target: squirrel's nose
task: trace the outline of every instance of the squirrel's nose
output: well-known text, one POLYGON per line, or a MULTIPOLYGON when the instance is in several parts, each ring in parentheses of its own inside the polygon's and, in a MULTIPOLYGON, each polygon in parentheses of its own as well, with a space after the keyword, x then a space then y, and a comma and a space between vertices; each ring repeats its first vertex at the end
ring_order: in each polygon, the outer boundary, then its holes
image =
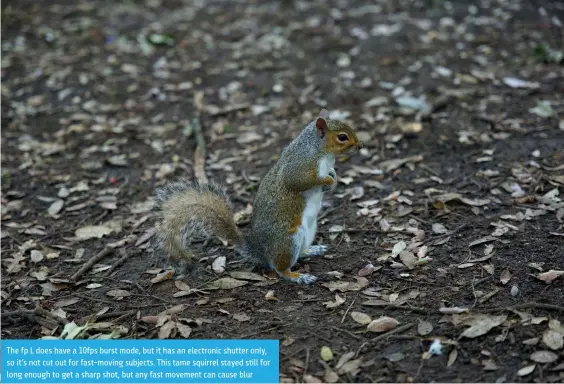
POLYGON ((359 149, 362 149, 364 146, 362 142, 360 142, 357 144, 357 148, 359 149))

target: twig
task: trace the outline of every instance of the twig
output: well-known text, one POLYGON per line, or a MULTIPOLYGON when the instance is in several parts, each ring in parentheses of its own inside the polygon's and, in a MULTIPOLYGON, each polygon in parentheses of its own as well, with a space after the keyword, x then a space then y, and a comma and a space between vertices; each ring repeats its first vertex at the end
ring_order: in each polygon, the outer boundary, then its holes
POLYGON ((358 340, 362 338, 361 337, 347 330, 337 327, 333 326, 332 329, 334 329, 336 331, 345 333, 354 338, 358 340))
POLYGON ((96 263, 113 252, 113 248, 106 246, 104 249, 94 256, 90 258, 90 260, 83 265, 71 278, 72 279, 70 280, 75 282, 86 272, 96 263))
POLYGON ((302 378, 304 381, 305 383, 305 379, 304 379, 308 368, 310 357, 310 352, 309 348, 306 348, 306 358, 303 373, 302 378))
POLYGON ((357 293, 350 305, 348 307, 343 316, 341 320, 341 324, 343 324, 346 317, 346 316, 351 308, 354 304, 360 292, 357 292, 357 293))
POLYGON ((530 302, 530 303, 517 304, 517 305, 505 307, 499 308, 501 307, 493 307, 481 309, 484 311, 491 312, 507 310, 510 311, 520 309, 534 308, 541 309, 554 310, 564 312, 564 307, 558 305, 552 304, 538 303, 534 303, 530 302))
POLYGON ((55 320, 58 324, 64 325, 69 322, 65 319, 60 317, 40 307, 36 307, 35 309, 30 310, 22 309, 14 311, 4 312, 0 313, 2 318, 18 317, 32 317, 36 316, 48 318, 55 320))
MULTIPOLYGON (((431 311, 421 307, 409 306, 403 306, 392 304, 384 304, 380 305, 373 305, 371 306, 379 307, 388 308, 392 309, 405 310, 417 313, 429 315, 431 311)), ((366 306, 370 306, 372 305, 368 305, 366 306)), ((366 304, 361 304, 364 305, 366 304)))
POLYGON ((374 337, 370 342, 375 343, 384 339, 385 339, 391 335, 403 332, 411 328, 416 324, 414 323, 409 323, 407 324, 387 332, 381 335, 374 337))
POLYGON ((133 255, 132 254, 131 252, 128 253, 125 248, 121 248, 119 251, 122 256, 122 257, 115 262, 108 270, 105 275, 109 276, 120 266, 133 255))
POLYGON ((84 317, 84 318, 80 320, 88 320, 97 321, 109 318, 116 317, 121 318, 127 316, 133 315, 138 311, 134 310, 129 310, 127 311, 121 311, 105 313, 96 316, 96 315, 84 317))

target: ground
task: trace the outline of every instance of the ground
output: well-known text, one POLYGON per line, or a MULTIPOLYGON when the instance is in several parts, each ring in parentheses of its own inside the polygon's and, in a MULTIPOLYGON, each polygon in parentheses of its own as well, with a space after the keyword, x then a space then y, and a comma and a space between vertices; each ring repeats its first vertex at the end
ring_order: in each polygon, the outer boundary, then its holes
POLYGON ((131 338, 268 338, 280 340, 280 379, 284 382, 563 382, 563 354, 564 238, 562 193, 564 182, 564 70, 562 65, 564 4, 558 1, 179 1, 116 1, 2 2, 2 338, 35 338, 60 335, 64 323, 99 324, 85 334, 131 338), (267 279, 215 240, 204 244, 196 270, 180 280, 154 248, 152 198, 158 185, 182 178, 205 178, 222 182, 233 200, 238 223, 244 231, 257 185, 282 150, 323 107, 358 130, 366 148, 338 162, 339 185, 334 193, 326 195, 316 241, 330 247, 326 257, 306 260, 297 267, 321 278, 309 287, 267 279), (428 353, 433 340, 441 340, 442 352, 428 353), (96 254, 95 264, 75 275, 96 254))

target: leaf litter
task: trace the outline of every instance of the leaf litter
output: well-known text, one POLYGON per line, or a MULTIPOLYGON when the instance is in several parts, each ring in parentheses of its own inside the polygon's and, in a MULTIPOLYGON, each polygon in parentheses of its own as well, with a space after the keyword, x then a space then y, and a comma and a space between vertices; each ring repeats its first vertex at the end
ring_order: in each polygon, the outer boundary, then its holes
MULTIPOLYGON (((556 11, 518 2, 513 7, 468 5, 455 22, 446 3, 433 5, 433 13, 399 3, 390 8, 381 4, 362 5, 347 1, 337 7, 317 2, 273 5, 278 18, 267 17, 274 9, 245 6, 232 9, 152 2, 121 6, 74 4, 64 14, 55 6, 26 8, 14 3, 2 13, 8 31, 2 39, 6 126, 2 157, 2 290, 3 310, 14 313, 1 323, 14 336, 116 338, 120 337, 213 338, 222 327, 245 325, 234 337, 266 331, 271 338, 302 340, 296 328, 315 336, 282 347, 281 381, 369 381, 382 375, 369 353, 376 348, 361 347, 370 335, 355 332, 383 316, 397 318, 396 330, 408 337, 436 334, 442 348, 453 347, 439 335, 467 334, 450 351, 447 364, 460 375, 449 379, 501 381, 517 376, 558 381, 553 355, 562 350, 562 336, 557 299, 562 277, 559 253, 563 229, 561 134, 563 101, 558 86, 561 52, 551 41, 550 28, 537 28, 525 23, 517 29, 505 29, 507 19, 521 22, 517 7, 541 18, 556 11), (200 274, 178 281, 177 273, 153 256, 152 195, 157 185, 180 178, 223 181, 233 198, 238 226, 248 225, 257 184, 298 128, 315 118, 315 105, 323 106, 358 129, 365 146, 358 155, 337 159, 339 183, 334 194, 326 194, 317 241, 328 246, 328 255, 296 266, 324 278, 312 287, 288 288, 278 279, 268 279, 259 272, 242 272, 230 249, 218 251, 219 244, 206 239, 200 274), (146 320, 162 304, 174 309, 133 328, 127 327, 130 315, 146 320), (495 316, 456 325, 443 321, 456 315, 475 316, 495 316), (479 343, 503 343, 504 349, 496 361, 479 343), (315 62, 306 58, 311 40, 324 47, 315 62), (352 335, 319 325, 326 321, 352 327, 352 335), (335 357, 328 360, 311 358, 325 346, 335 357), (522 358, 522 366, 502 366, 508 355, 522 358), (106 316, 117 323, 84 321, 92 315, 106 316), (69 278, 93 259, 92 265, 75 281, 69 278), (417 330, 402 330, 417 314, 417 330), (17 325, 23 314, 28 321, 23 335, 17 325), (367 72, 363 62, 372 62, 378 71, 367 72), (37 305, 50 309, 51 316, 33 308, 37 305), (230 59, 224 63, 209 59, 219 55, 230 59), (177 20, 190 23, 190 35, 177 20), (159 25, 156 31, 144 31, 145 25, 159 25), (309 350, 309 361, 304 360, 302 346, 309 350), (461 362, 460 356, 484 356, 461 362), (248 22, 257 30, 248 35, 248 22), (68 322, 62 335, 61 318, 68 322), (428 74, 425 87, 419 75, 428 74), (110 28, 97 29, 101 20, 110 28), (190 45, 190 59, 182 53, 190 45), (144 12, 159 7, 163 13, 144 12), (96 47, 96 55, 84 47, 96 47)), ((386 352, 388 378, 393 381, 413 381, 398 364, 419 364, 420 350, 403 345, 401 351, 386 352)), ((434 381, 444 373, 425 365, 416 380, 434 381)))

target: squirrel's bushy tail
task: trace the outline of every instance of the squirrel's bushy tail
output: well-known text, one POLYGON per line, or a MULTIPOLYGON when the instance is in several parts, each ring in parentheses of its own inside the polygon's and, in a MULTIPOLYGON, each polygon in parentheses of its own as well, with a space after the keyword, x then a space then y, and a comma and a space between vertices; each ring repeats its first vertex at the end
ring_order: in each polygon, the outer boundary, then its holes
POLYGON ((233 219, 233 213, 231 204, 227 195, 221 187, 215 183, 203 184, 187 181, 181 181, 166 185, 157 191, 155 208, 159 211, 160 216, 156 231, 160 245, 171 259, 181 262, 192 257, 190 246, 191 240, 215 236, 239 247, 242 241, 242 236, 233 219))

